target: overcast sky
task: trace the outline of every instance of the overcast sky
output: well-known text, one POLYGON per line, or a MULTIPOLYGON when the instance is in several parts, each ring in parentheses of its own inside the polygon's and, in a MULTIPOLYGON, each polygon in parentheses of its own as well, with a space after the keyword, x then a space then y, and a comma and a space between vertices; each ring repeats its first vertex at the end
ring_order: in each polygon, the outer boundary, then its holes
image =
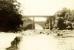
POLYGON ((38 15, 36 16, 41 15, 43 16, 44 14, 44 16, 53 15, 54 13, 62 8, 66 7, 72 9, 74 9, 74 0, 18 0, 21 4, 21 8, 24 15, 34 15, 34 16, 38 15))

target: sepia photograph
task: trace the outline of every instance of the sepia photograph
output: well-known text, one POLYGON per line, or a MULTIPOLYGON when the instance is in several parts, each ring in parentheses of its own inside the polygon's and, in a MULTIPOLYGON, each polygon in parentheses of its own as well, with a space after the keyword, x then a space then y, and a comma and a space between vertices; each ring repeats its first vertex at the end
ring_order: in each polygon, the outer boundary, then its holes
POLYGON ((74 0, 0 0, 0 50, 74 50, 74 0))

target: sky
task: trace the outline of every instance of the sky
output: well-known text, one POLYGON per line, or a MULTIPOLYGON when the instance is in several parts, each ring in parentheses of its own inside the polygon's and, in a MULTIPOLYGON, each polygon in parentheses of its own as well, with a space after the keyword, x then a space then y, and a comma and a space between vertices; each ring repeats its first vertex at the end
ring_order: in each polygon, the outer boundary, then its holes
POLYGON ((21 3, 21 6, 20 10, 22 10, 22 14, 26 16, 47 16, 52 15, 59 10, 60 10, 65 7, 72 9, 74 9, 74 0, 16 0, 21 3))
MULTIPOLYGON (((69 8, 67 9, 71 8, 69 9, 74 9, 74 0, 16 0, 21 3, 20 7, 21 6, 20 8, 21 12, 22 15, 27 16, 48 16, 53 15, 58 11, 64 8, 69 8)), ((45 21, 46 19, 47 18, 43 18, 35 17, 35 21, 45 21)), ((31 17, 31 19, 32 19, 32 18, 31 17)))

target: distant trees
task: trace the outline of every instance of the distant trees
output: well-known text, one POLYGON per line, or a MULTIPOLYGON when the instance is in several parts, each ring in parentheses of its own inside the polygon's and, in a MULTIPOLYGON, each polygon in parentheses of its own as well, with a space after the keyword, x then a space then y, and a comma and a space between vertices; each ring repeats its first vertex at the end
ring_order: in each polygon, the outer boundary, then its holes
POLYGON ((57 27, 61 29, 72 29, 72 24, 74 21, 74 11, 66 8, 62 9, 62 10, 57 12, 56 14, 56 18, 58 18, 57 21, 58 19, 57 27), (61 21, 62 19, 62 23, 61 21), (64 24, 64 25, 63 26, 63 24, 64 24))
POLYGON ((10 31, 11 32, 15 32, 19 30, 20 30, 20 25, 24 24, 23 23, 22 18, 22 16, 19 12, 19 5, 18 7, 19 3, 15 0, 0 0, 0 31, 6 32, 10 31), (16 3, 16 4, 15 5, 15 3, 16 3))
POLYGON ((51 18, 50 16, 48 17, 46 22, 50 27, 50 29, 57 28, 62 30, 67 29, 73 29, 74 25, 73 27, 74 23, 74 10, 66 9, 68 8, 62 8, 64 9, 57 11, 51 18), (49 17, 50 17, 50 18, 49 19, 49 17))
POLYGON ((35 29, 35 22, 30 19, 29 18, 24 16, 23 19, 23 23, 22 30, 34 29, 35 29))
POLYGON ((55 16, 48 16, 45 24, 45 29, 48 29, 52 30, 54 26, 55 22, 55 16))
POLYGON ((63 8, 63 9, 55 13, 57 14, 54 14, 58 17, 63 17, 65 20, 74 21, 74 10, 66 9, 68 8, 63 8))

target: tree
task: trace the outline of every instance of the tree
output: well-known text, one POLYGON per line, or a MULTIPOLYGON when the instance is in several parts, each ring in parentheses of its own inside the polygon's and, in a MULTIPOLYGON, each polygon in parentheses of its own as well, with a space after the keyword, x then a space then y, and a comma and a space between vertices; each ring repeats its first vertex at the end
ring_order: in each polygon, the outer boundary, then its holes
POLYGON ((54 26, 55 16, 49 16, 48 18, 47 16, 46 25, 45 23, 46 27, 45 25, 46 29, 48 29, 52 30, 54 26))
POLYGON ((18 10, 19 6, 18 6, 18 2, 16 0, 0 0, 0 31, 2 31, 2 32, 9 32, 10 31, 10 32, 15 32, 17 31, 20 30, 20 25, 22 25, 23 24, 23 21, 22 21, 22 15, 19 13, 19 10, 18 10), (14 4, 14 3, 17 3, 17 4, 14 4), (18 8, 17 8, 18 7, 18 8))
POLYGON ((56 14, 56 18, 58 18, 57 21, 58 21, 57 26, 59 29, 63 29, 62 30, 67 28, 68 30, 69 28, 66 27, 70 26, 70 30, 71 28, 72 30, 72 23, 74 20, 74 19, 73 15, 74 17, 73 13, 74 14, 72 10, 65 8, 61 9, 63 10, 57 12, 56 14))

